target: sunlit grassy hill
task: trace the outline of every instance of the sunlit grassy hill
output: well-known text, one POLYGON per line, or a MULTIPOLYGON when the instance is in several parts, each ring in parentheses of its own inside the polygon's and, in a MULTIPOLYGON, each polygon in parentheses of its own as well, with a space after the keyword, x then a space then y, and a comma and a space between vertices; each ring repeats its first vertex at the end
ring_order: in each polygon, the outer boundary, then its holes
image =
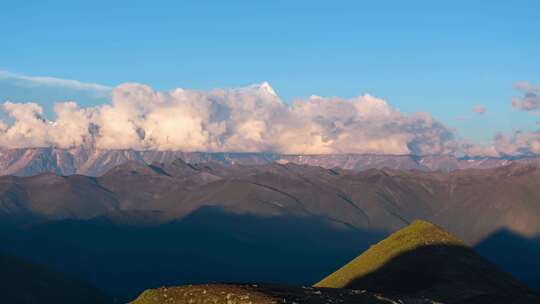
POLYGON ((383 293, 389 296, 398 296, 421 298, 428 298, 445 303, 538 303, 539 299, 524 285, 483 258, 450 233, 431 223, 418 220, 371 247, 359 256, 316 284, 316 287, 359 289, 383 293))

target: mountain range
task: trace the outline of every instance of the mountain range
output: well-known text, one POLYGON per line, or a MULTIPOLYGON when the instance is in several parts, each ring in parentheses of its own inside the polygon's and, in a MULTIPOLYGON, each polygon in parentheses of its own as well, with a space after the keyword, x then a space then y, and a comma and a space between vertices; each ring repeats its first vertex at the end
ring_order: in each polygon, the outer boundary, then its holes
POLYGON ((535 288, 540 289, 540 264, 536 258, 540 248, 540 167, 517 163, 495 168, 429 172, 412 170, 372 169, 360 171, 276 162, 257 165, 224 164, 219 162, 191 164, 179 159, 173 162, 146 164, 130 160, 98 176, 43 174, 25 177, 13 176, 0 177, 0 250, 26 258, 88 281, 122 301, 128 300, 144 289, 165 284, 200 283, 211 281, 262 282, 312 284, 380 239, 418 219, 428 220, 446 229, 478 249, 481 254, 535 288))
POLYGON ((118 150, 99 149, 90 144, 68 149, 52 148, 34 148, 0 149, 0 175, 6 175, 29 176, 47 172, 51 172, 61 175, 81 174, 91 176, 100 176, 112 168, 128 161, 136 161, 144 164, 161 163, 169 163, 177 159, 181 159, 188 163, 217 162, 224 164, 242 164, 247 165, 266 164, 274 162, 303 164, 331 169, 336 167, 359 171, 375 168, 380 169, 385 168, 405 170, 434 171, 449 171, 474 168, 492 168, 517 163, 540 165, 540 156, 532 156, 516 158, 509 157, 495 158, 490 157, 460 158, 449 155, 429 155, 425 156, 405 155, 349 154, 297 155, 288 155, 273 153, 232 153, 224 152, 220 153, 204 152, 118 150))
POLYGON ((26 177, 6 176, 0 178, 0 219, 7 221, 19 221, 29 224, 67 219, 84 220, 103 218, 120 223, 127 219, 137 225, 139 221, 163 223, 180 219, 205 206, 219 207, 230 212, 269 217, 290 216, 319 218, 339 226, 361 229, 375 229, 392 232, 417 219, 426 219, 447 228, 469 243, 476 243, 502 227, 530 237, 540 234, 540 205, 536 202, 540 195, 540 168, 530 165, 516 164, 488 169, 472 169, 447 172, 427 172, 386 169, 371 169, 359 172, 337 168, 333 169, 289 163, 285 164, 274 163, 259 165, 224 165, 217 162, 190 164, 179 159, 170 163, 157 163, 146 165, 132 160, 115 167, 99 177, 79 175, 62 176, 50 173, 26 177))

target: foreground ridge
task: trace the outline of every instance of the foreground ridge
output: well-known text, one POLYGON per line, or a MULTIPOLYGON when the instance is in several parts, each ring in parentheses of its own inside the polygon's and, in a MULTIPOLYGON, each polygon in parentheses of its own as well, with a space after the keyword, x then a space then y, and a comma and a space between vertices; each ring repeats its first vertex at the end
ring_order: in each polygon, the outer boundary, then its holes
POLYGON ((221 304, 281 304, 288 303, 292 304, 311 303, 315 304, 338 303, 387 304, 397 303, 404 304, 434 304, 438 303, 427 299, 406 299, 388 298, 379 294, 372 294, 363 290, 332 289, 326 288, 304 287, 294 287, 279 285, 257 284, 206 284, 204 285, 190 285, 175 287, 164 287, 145 291, 135 300, 129 304, 144 304, 187 303, 200 304, 204 303, 221 304))

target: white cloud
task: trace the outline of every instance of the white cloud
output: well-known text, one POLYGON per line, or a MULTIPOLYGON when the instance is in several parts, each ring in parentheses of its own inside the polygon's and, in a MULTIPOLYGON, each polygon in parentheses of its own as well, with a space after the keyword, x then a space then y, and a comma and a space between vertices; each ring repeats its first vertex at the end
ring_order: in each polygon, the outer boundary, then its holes
POLYGON ((517 109, 525 111, 533 111, 539 109, 540 109, 540 97, 534 93, 526 93, 524 97, 522 98, 513 98, 512 101, 512 106, 517 109))
POLYGON ((539 86, 535 85, 525 81, 519 81, 514 84, 514 88, 517 90, 519 90, 525 92, 537 92, 540 90, 539 86))
POLYGON ((461 143, 461 149, 464 154, 470 156, 489 156, 493 157, 510 156, 523 156, 540 155, 540 131, 516 131, 512 134, 507 134, 501 133, 495 136, 491 144, 483 145, 467 143, 461 143))
POLYGON ((524 93, 524 96, 520 98, 516 97, 512 98, 512 106, 517 109, 525 111, 532 111, 540 109, 540 96, 537 94, 539 90, 538 86, 526 82, 520 81, 522 82, 517 82, 514 86, 514 88, 524 93))
POLYGON ((61 87, 68 88, 78 90, 87 90, 99 92, 106 93, 110 92, 112 88, 107 86, 102 85, 93 83, 87 83, 75 80, 57 78, 53 77, 39 76, 29 76, 0 70, 0 79, 23 82, 28 86, 38 86, 61 87))
POLYGON ((478 105, 477 105, 472 108, 472 110, 473 112, 478 114, 481 115, 485 114, 487 111, 487 110, 484 106, 478 105))
POLYGON ((4 103, 4 111, 15 120, 11 125, 1 124, 0 145, 6 147, 50 146, 67 147, 77 146, 86 142, 93 142, 100 148, 200 151, 268 151, 298 154, 344 153, 427 154, 453 153, 457 151, 457 145, 452 131, 426 113, 404 114, 391 107, 386 101, 369 95, 363 95, 351 99, 316 97, 296 101, 291 105, 284 104, 268 83, 235 89, 216 89, 208 91, 195 91, 178 88, 167 92, 159 92, 143 84, 127 83, 112 89, 112 103, 93 107, 81 108, 75 102, 59 103, 55 106, 56 118, 53 122, 43 118, 43 109, 35 103, 22 104, 4 103))
POLYGON ((496 136, 494 142, 494 146, 498 152, 502 155, 518 156, 525 155, 536 155, 540 154, 540 131, 524 132, 520 131, 516 131, 510 136, 504 134, 500 134, 496 136))

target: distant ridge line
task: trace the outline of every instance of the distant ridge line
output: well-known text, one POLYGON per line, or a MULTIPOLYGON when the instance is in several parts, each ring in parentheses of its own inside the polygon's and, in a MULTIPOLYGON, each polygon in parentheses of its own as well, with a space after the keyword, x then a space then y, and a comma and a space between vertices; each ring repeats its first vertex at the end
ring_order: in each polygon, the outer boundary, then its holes
POLYGON ((339 168, 358 171, 387 168, 400 170, 441 171, 447 172, 464 169, 483 169, 504 166, 514 163, 530 164, 536 166, 540 166, 540 156, 534 156, 514 158, 505 157, 501 158, 486 157, 466 158, 461 158, 450 155, 427 155, 423 156, 411 155, 357 154, 352 153, 344 154, 321 154, 315 155, 283 154, 268 152, 195 152, 144 150, 144 151, 125 149, 114 150, 98 149, 92 146, 82 146, 74 148, 66 149, 49 147, 39 148, 0 149, 0 175, 30 176, 46 172, 52 172, 59 175, 66 175, 79 174, 91 176, 100 176, 114 167, 129 161, 135 161, 146 164, 159 163, 171 163, 179 158, 188 163, 216 162, 224 164, 255 165, 274 163, 293 163, 301 165, 319 166, 328 169, 339 168))

